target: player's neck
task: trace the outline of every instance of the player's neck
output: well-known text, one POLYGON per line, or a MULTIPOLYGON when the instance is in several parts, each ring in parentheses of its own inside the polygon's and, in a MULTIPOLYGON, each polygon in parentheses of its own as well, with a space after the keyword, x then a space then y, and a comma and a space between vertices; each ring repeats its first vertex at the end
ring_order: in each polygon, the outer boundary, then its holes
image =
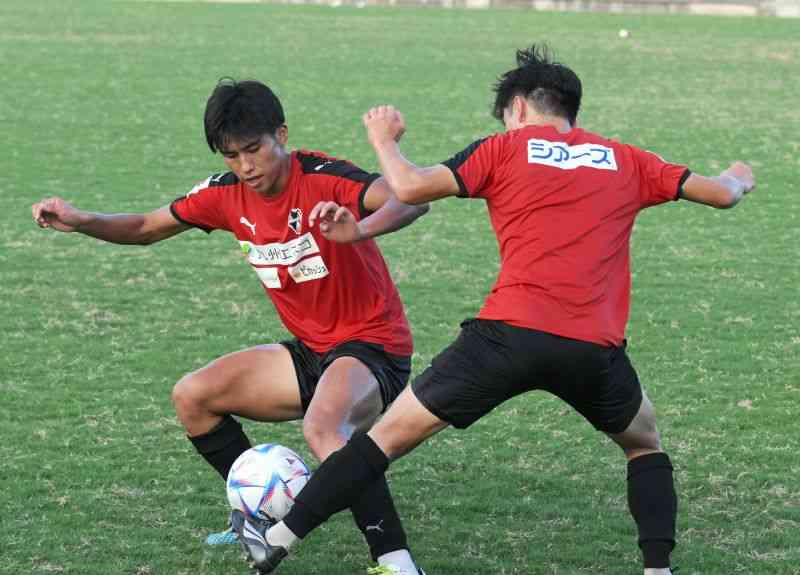
POLYGON ((536 114, 532 114, 520 123, 520 127, 536 126, 540 127, 549 126, 554 128, 561 133, 567 133, 571 131, 572 127, 568 120, 562 117, 536 114))

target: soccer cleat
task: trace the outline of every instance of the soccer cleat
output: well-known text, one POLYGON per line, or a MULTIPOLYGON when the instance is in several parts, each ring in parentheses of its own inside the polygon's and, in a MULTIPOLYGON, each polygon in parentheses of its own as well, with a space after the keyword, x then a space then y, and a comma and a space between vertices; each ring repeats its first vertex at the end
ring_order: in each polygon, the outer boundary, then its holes
POLYGON ((402 568, 392 564, 375 565, 374 567, 367 568, 367 575, 426 575, 424 571, 415 565, 415 569, 413 572, 407 569, 402 568))
POLYGON ((273 523, 265 520, 246 516, 240 510, 234 510, 231 515, 231 527, 236 534, 241 545, 248 557, 251 566, 257 571, 258 575, 265 575, 272 572, 288 554, 287 550, 283 547, 270 545, 266 540, 266 533, 273 523))
POLYGON ((238 543, 238 537, 231 527, 223 531, 209 534, 205 541, 206 545, 213 546, 234 544, 238 543))

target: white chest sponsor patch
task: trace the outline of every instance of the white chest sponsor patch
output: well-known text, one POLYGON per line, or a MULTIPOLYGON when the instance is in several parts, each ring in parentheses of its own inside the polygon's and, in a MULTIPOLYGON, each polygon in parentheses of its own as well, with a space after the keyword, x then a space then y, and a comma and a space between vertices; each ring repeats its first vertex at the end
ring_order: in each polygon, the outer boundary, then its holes
POLYGON ((329 272, 321 256, 316 256, 302 261, 296 265, 289 267, 289 273, 296 283, 300 283, 328 276, 329 272))
POLYGON ((605 170, 618 170, 613 149, 608 147, 595 144, 582 144, 570 147, 567 143, 535 139, 529 139, 527 148, 528 156, 528 163, 540 164, 566 170, 571 170, 581 167, 586 167, 605 170))
POLYGON ((239 241, 241 248, 261 281, 266 288, 278 289, 282 287, 279 272, 280 267, 286 267, 291 278, 297 283, 301 283, 325 277, 330 273, 321 255, 312 255, 319 253, 319 247, 311 233, 307 233, 297 239, 282 243, 273 243, 262 245, 257 245, 247 241, 239 241))
POLYGON ((297 238, 283 243, 274 243, 259 245, 249 242, 239 241, 247 256, 249 263, 256 265, 292 265, 304 257, 319 252, 319 247, 311 233, 307 233, 297 238))

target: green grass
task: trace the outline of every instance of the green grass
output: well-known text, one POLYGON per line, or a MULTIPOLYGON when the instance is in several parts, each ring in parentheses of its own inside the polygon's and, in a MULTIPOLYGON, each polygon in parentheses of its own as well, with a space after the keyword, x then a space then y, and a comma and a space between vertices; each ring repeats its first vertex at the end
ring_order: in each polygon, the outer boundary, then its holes
MULTIPOLYGON (((489 118, 490 86, 497 74, 513 65, 512 50, 533 41, 548 40, 585 81, 584 127, 641 145, 705 174, 740 158, 755 166, 759 189, 728 213, 680 203, 644 212, 634 232, 634 300, 629 328, 630 353, 658 410, 664 443, 675 461, 681 503, 679 547, 674 556, 682 575, 751 573, 782 575, 800 574, 800 327, 800 222, 797 205, 800 164, 800 25, 790 20, 421 9, 369 9, 226 4, 5 0, 0 5, 0 123, 4 140, 0 184, 0 347, 0 574, 145 575, 246 574, 238 549, 207 550, 200 544, 206 532, 222 527, 226 512, 222 485, 187 443, 169 401, 171 386, 183 374, 227 352, 286 336, 254 276, 241 262, 236 243, 223 233, 190 232, 152 248, 114 246, 83 237, 40 231, 30 220, 29 205, 56 193, 89 210, 138 211, 164 205, 222 165, 204 146, 201 118, 205 100, 219 76, 254 77, 271 84, 285 102, 292 146, 326 150, 373 169, 377 166, 363 135, 359 117, 370 105, 387 102, 400 106, 410 124, 404 150, 417 163, 436 163, 498 126, 489 118), (622 26, 633 33, 627 41, 616 36, 622 26)), ((621 453, 561 403, 540 393, 510 401, 466 432, 446 431, 391 468, 390 479, 417 558, 431 575, 638 573, 638 553, 625 502, 625 467, 621 453)), ((416 338, 415 372, 452 338, 461 318, 475 314, 496 273, 496 245, 480 202, 448 200, 415 226, 380 241, 407 305, 416 338)), ((345 513, 316 532, 280 570, 286 574, 358 574, 366 564, 366 549, 345 513)), ((309 457, 297 424, 247 425, 254 440, 284 442, 309 457)))

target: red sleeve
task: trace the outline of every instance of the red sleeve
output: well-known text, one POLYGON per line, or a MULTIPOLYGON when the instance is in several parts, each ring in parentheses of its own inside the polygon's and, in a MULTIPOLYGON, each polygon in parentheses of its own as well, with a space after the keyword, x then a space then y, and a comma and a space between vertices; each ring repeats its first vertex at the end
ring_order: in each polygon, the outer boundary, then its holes
POLYGON ((640 188, 640 198, 644 207, 653 206, 678 199, 683 184, 691 173, 685 165, 673 164, 665 161, 657 154, 631 146, 638 169, 640 188))
POLYGON ((485 197, 483 193, 491 184, 495 174, 495 168, 499 165, 503 141, 497 134, 474 142, 448 160, 441 163, 452 171, 460 188, 459 197, 485 197))
POLYGON ((230 230, 225 211, 222 209, 221 200, 229 174, 223 174, 213 176, 198 184, 184 196, 174 200, 170 206, 171 212, 176 219, 188 225, 199 228, 209 233, 216 229, 230 230))

